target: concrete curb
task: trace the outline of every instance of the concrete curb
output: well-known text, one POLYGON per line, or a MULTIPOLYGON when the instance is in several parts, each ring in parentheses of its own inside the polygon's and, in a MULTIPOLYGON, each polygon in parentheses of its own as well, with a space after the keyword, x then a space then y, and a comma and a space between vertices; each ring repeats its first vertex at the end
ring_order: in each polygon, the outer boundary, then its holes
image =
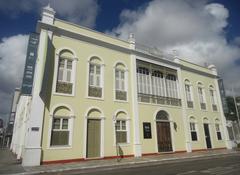
POLYGON ((207 158, 219 156, 236 154, 240 152, 231 152, 229 153, 219 153, 207 155, 208 154, 202 155, 195 155, 190 157, 186 156, 180 157, 170 158, 156 159, 144 160, 140 161, 124 162, 113 163, 109 165, 97 165, 78 167, 72 167, 70 168, 68 167, 60 169, 44 170, 27 172, 19 173, 16 174, 20 175, 30 175, 48 173, 55 173, 67 171, 78 170, 89 170, 97 168, 109 168, 109 170, 113 169, 117 169, 123 167, 123 166, 136 165, 134 166, 150 163, 154 163, 158 164, 169 163, 173 161, 184 160, 200 158, 207 158))

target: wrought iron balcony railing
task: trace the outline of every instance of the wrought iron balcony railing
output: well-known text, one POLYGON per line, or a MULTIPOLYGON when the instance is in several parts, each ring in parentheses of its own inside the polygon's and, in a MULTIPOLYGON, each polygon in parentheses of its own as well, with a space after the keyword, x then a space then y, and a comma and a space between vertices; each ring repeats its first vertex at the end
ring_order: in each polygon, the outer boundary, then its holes
POLYGON ((73 84, 71 83, 66 82, 62 82, 58 81, 56 87, 56 91, 57 93, 72 94, 72 90, 73 84))
POLYGON ((138 101, 141 102, 148 103, 157 104, 168 105, 177 106, 181 106, 181 99, 179 99, 168 97, 157 96, 153 95, 145 94, 138 93, 138 101))

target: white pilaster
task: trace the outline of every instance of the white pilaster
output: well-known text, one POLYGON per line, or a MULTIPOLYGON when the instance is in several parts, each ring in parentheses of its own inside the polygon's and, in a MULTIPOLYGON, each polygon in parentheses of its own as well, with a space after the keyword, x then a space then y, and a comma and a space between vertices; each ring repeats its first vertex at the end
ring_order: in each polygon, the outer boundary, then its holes
MULTIPOLYGON (((132 53, 130 57, 131 57, 131 68, 132 72, 130 73, 131 77, 130 77, 132 88, 132 115, 133 123, 132 121, 134 133, 133 131, 134 137, 134 156, 137 157, 141 157, 142 155, 141 145, 140 140, 140 135, 139 126, 140 128, 139 120, 139 116, 137 96, 137 89, 136 66, 136 58, 135 54, 132 53)), ((130 34, 129 37, 130 49, 135 50, 135 41, 134 34, 130 34)))
MULTIPOLYGON (((44 105, 45 107, 43 100, 40 96, 41 89, 45 66, 46 57, 47 53, 48 40, 52 38, 52 32, 41 29, 39 40, 38 53, 38 57, 36 61, 34 78, 32 94, 32 99, 30 115, 27 125, 27 131, 26 135, 25 146, 23 155, 22 164, 24 166, 35 166, 40 165, 41 161, 41 149, 42 131, 44 111, 44 105)), ((55 11, 48 5, 47 7, 43 8, 42 15, 42 22, 48 24, 53 25, 54 21, 54 19, 55 11)))
MULTIPOLYGON (((191 143, 190 134, 189 119, 187 118, 186 105, 185 97, 186 97, 184 85, 181 71, 181 68, 178 68, 177 70, 179 86, 179 96, 182 102, 182 117, 184 126, 185 142, 186 151, 188 152, 192 152, 192 147, 191 143)), ((179 63, 180 63, 179 59, 175 57, 174 62, 179 63)))

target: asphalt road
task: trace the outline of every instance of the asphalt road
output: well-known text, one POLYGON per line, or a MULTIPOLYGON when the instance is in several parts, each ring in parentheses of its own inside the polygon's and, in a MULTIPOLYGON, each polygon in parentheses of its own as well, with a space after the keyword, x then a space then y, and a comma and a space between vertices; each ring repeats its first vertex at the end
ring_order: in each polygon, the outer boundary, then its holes
POLYGON ((84 174, 89 175, 240 175, 240 154, 235 154, 231 155, 228 155, 211 158, 205 158, 201 159, 177 161, 165 163, 157 164, 152 164, 132 165, 121 167, 116 167, 90 170, 72 171, 57 173, 59 175, 67 174, 70 175, 84 174))

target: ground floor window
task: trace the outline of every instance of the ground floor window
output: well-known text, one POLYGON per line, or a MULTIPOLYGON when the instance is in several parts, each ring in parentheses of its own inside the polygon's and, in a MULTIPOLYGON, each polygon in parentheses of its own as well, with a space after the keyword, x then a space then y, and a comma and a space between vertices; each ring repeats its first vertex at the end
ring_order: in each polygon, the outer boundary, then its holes
POLYGON ((67 118, 54 117, 52 121, 52 125, 51 140, 51 146, 64 146, 69 145, 69 133, 70 135, 69 126, 69 119, 67 118))
POLYGON ((126 120, 117 120, 116 123, 115 127, 116 129, 116 143, 127 143, 127 131, 126 120))
POLYGON ((219 124, 215 124, 216 131, 217 137, 218 140, 222 140, 221 132, 220 129, 220 125, 219 124))
POLYGON ((190 122, 190 126, 191 136, 192 141, 197 141, 198 139, 197 135, 196 124, 192 122, 190 122))

